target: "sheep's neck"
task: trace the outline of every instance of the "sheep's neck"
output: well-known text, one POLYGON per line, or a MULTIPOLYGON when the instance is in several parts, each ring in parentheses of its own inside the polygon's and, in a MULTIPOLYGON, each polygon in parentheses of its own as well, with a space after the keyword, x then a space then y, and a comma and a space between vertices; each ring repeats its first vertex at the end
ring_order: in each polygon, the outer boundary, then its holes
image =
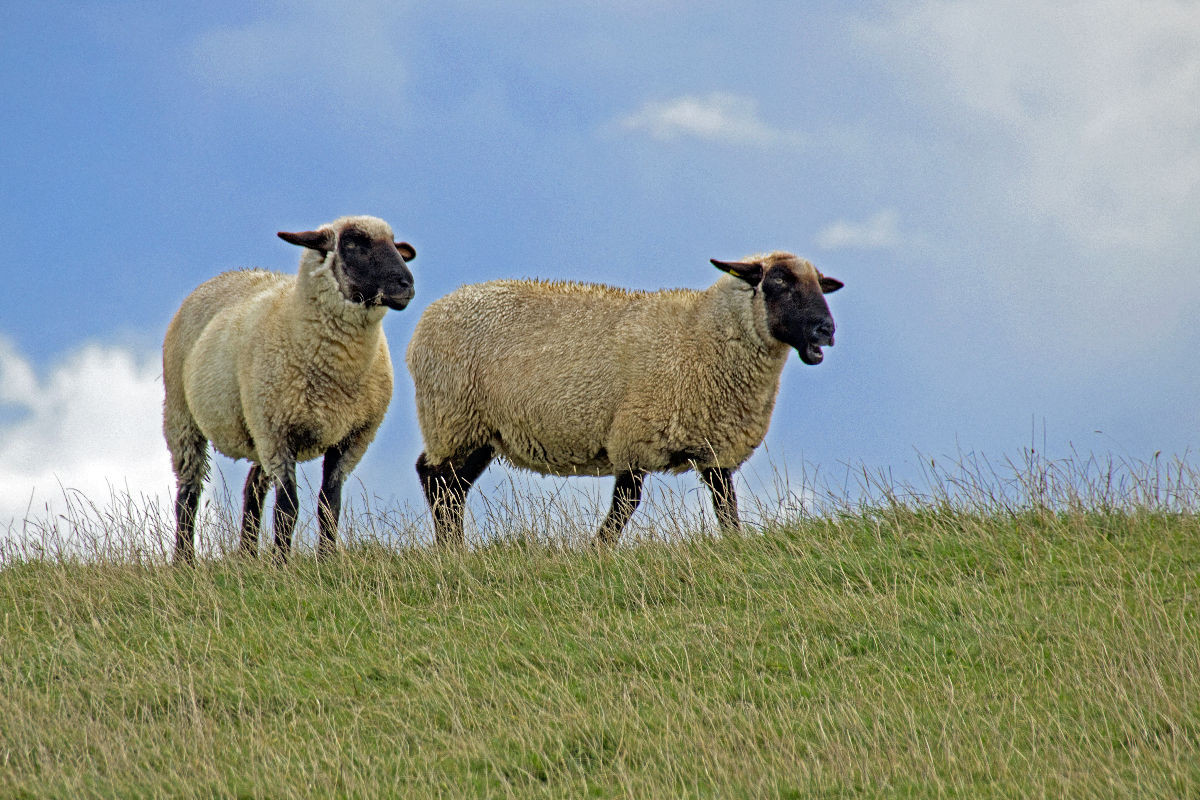
POLYGON ((702 327, 710 331, 724 355, 722 361, 742 364, 747 382, 755 384, 777 384, 788 355, 789 347, 770 336, 766 323, 761 292, 747 290, 727 282, 737 279, 723 279, 708 290, 701 314, 704 318, 702 327), (741 351, 739 357, 732 351, 741 351))
POLYGON ((305 353, 309 368, 318 371, 325 382, 331 381, 349 389, 358 385, 372 365, 382 331, 380 323, 381 311, 345 302, 335 287, 314 287, 310 284, 307 288, 302 283, 294 305, 298 340, 309 343, 305 353))

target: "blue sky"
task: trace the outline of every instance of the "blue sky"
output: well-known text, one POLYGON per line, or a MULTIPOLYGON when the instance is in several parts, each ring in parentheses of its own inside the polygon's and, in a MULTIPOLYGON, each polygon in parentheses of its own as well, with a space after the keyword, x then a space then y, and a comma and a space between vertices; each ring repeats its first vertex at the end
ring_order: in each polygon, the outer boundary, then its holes
POLYGON ((923 459, 976 453, 999 459, 1031 446, 1142 461, 1161 453, 1195 460, 1200 431, 1200 5, 1181 2, 883 2, 854 5, 783 2, 438 2, 5 3, 0 45, 0 194, 9 246, 0 314, 0 528, 53 507, 65 487, 102 499, 108 487, 169 498, 173 482, 160 431, 160 341, 171 314, 191 288, 222 269, 253 265, 294 272, 299 252, 274 236, 354 212, 380 215, 417 248, 415 303, 385 320, 398 377, 389 417, 355 477, 382 502, 421 504, 412 466, 420 448, 403 350, 421 309, 459 285, 506 275, 595 280, 633 287, 706 286, 717 277, 707 261, 771 249, 796 251, 847 284, 830 302, 838 325, 837 345, 818 368, 789 362, 766 448, 751 464, 838 475, 860 466, 915 479, 923 459))

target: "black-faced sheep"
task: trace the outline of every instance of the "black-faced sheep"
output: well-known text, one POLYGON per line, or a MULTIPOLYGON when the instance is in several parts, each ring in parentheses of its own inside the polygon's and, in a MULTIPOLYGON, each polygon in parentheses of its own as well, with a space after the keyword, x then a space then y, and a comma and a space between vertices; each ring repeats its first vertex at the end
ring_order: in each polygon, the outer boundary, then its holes
POLYGON ((465 499, 472 484, 497 454, 519 467, 553 475, 615 475, 612 506, 596 537, 603 543, 615 542, 639 502, 645 473, 697 470, 709 489, 720 528, 734 531, 739 525, 732 474, 764 439, 778 390, 781 371, 792 347, 806 364, 818 364, 834 339, 834 323, 823 295, 843 286, 791 253, 773 252, 734 262, 711 261, 727 274, 706 290, 627 291, 600 285, 512 280, 465 286, 430 305, 419 321, 407 350, 407 363, 415 383, 417 411, 425 445, 416 469, 433 514, 438 543, 462 542, 465 499))
POLYGON ((320 556, 334 552, 343 483, 371 442, 390 402, 394 376, 381 321, 388 308, 403 309, 414 295, 413 278, 405 263, 416 256, 410 244, 394 241, 392 229, 380 218, 347 216, 308 232, 278 234, 284 241, 304 247, 297 276, 254 269, 225 272, 199 286, 186 299, 170 323, 164 341, 164 431, 178 481, 176 562, 194 560, 194 523, 202 484, 209 467, 208 442, 224 455, 253 462, 245 483, 240 552, 257 553, 261 510, 271 481, 275 481, 275 557, 282 562, 289 554, 298 505, 295 464, 324 454, 322 482, 318 502, 320 556))

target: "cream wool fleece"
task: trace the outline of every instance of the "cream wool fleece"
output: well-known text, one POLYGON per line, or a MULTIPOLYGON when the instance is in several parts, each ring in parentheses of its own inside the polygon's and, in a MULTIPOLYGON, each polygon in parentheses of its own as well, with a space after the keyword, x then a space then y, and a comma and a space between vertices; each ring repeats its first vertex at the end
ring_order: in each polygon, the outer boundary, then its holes
MULTIPOLYGON (((273 477, 284 465, 283 454, 291 450, 295 462, 316 458, 332 445, 346 441, 348 450, 342 466, 348 474, 371 442, 391 399, 393 380, 389 349, 380 324, 387 308, 350 303, 343 297, 329 268, 334 257, 305 249, 298 276, 252 269, 226 272, 206 282, 189 295, 168 328, 164 350, 164 381, 166 388, 164 428, 169 441, 200 435, 226 456, 259 462, 273 477)), ((193 448, 174 447, 179 474, 188 473, 193 448)))
POLYGON ((164 341, 164 430, 177 478, 175 561, 194 562, 195 517, 209 462, 208 442, 225 455, 253 461, 245 483, 239 553, 257 556, 264 498, 273 483, 276 493, 274 516, 274 559, 284 563, 290 553, 298 506, 295 463, 323 455, 321 490, 318 497, 319 558, 334 553, 343 484, 375 435, 390 401, 394 378, 381 322, 388 308, 404 309, 413 296, 413 279, 406 262, 416 256, 412 245, 394 240, 390 225, 374 216, 343 217, 313 231, 278 233, 283 240, 304 248, 297 276, 256 270, 226 272, 201 285, 186 298, 170 324, 164 341))
POLYGON ((635 292, 599 285, 510 279, 463 287, 429 306, 416 327, 406 355, 416 388, 418 416, 429 462, 436 464, 489 443, 514 465, 544 473, 605 475, 634 470, 682 472, 695 466, 736 468, 750 456, 766 434, 789 348, 767 333, 762 294, 735 277, 725 276, 704 291, 678 289, 655 292, 635 292))

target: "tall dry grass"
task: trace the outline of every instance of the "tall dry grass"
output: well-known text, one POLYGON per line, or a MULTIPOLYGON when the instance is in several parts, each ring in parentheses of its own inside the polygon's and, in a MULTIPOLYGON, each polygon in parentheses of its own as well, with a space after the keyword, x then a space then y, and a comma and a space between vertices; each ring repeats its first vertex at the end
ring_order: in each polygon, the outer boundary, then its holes
POLYGON ((601 553, 583 546, 606 500, 597 491, 536 493, 518 477, 476 501, 474 545, 459 553, 431 549, 423 515, 358 499, 348 507, 344 554, 319 564, 306 551, 285 569, 224 557, 236 538, 236 511, 213 503, 203 529, 209 557, 193 570, 167 567, 170 520, 134 500, 114 507, 85 503, 4 548, 0 584, 0 796, 630 796, 753 796, 1187 797, 1200 795, 1200 529, 1196 518, 1197 472, 1184 460, 1135 463, 1076 458, 1051 462, 1029 453, 994 466, 976 457, 930 462, 923 486, 899 485, 880 473, 847 468, 834 484, 813 475, 773 477, 781 491, 746 494, 743 504, 755 526, 742 536, 717 537, 699 493, 666 482, 625 546, 601 553))

